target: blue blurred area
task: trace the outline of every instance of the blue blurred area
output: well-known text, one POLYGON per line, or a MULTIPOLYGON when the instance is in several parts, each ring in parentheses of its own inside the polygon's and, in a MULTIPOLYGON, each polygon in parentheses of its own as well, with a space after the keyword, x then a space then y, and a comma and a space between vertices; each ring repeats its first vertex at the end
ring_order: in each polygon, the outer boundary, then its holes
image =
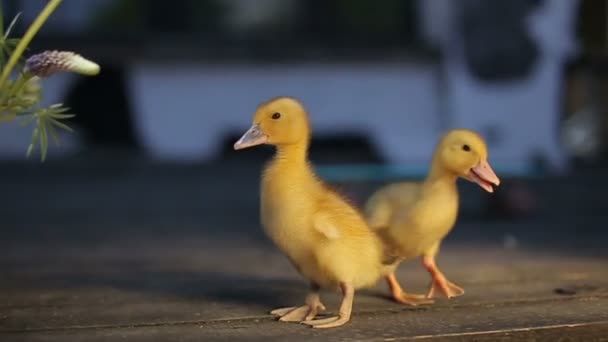
MULTIPOLYGON (((219 155, 226 136, 235 136, 248 125, 251 112, 259 102, 278 95, 290 95, 302 99, 311 112, 316 136, 331 137, 358 134, 371 143, 382 161, 421 168, 427 164, 437 138, 449 127, 464 127, 479 131, 489 140, 493 160, 525 175, 535 160, 544 160, 549 171, 566 169, 568 158, 559 134, 563 114, 565 66, 580 53, 576 30, 579 2, 554 0, 536 1, 527 0, 488 2, 471 0, 385 1, 380 4, 367 0, 345 1, 246 1, 240 0, 172 1, 134 1, 88 0, 63 2, 34 43, 33 50, 48 48, 72 49, 102 63, 104 71, 101 77, 86 79, 65 75, 47 79, 47 102, 65 101, 78 113, 79 135, 63 138, 69 142, 52 152, 53 158, 67 158, 91 146, 139 148, 146 156, 163 161, 209 162, 219 155)), ((2 127, 0 158, 20 159, 30 132, 7 125, 2 127)), ((39 12, 41 3, 26 1, 7 1, 7 14, 24 11, 16 29, 23 31, 39 12)))
MULTIPOLYGON (((89 78, 60 74, 45 80, 45 103, 64 102, 78 115, 72 122, 77 134, 62 134, 62 145, 50 148, 49 163, 61 165, 139 164, 152 168, 163 166, 253 169, 270 156, 268 149, 234 154, 231 143, 249 126, 252 112, 259 103, 280 94, 300 98, 311 112, 314 134, 311 156, 322 176, 332 182, 384 182, 407 178, 423 178, 436 141, 448 128, 461 127, 479 131, 489 142, 490 160, 501 177, 536 180, 549 175, 568 176, 582 165, 600 168, 605 158, 606 117, 603 96, 605 89, 605 1, 590 3, 572 0, 388 0, 379 2, 370 0, 257 0, 153 1, 85 0, 64 1, 34 41, 31 53, 50 48, 74 50, 102 65, 102 74, 89 78)), ((14 124, 0 125, 0 162, 23 171, 41 167, 36 159, 26 162, 24 156, 32 131, 14 124)), ((40 1, 4 1, 5 21, 22 11, 15 32, 22 33, 44 5, 40 1)))

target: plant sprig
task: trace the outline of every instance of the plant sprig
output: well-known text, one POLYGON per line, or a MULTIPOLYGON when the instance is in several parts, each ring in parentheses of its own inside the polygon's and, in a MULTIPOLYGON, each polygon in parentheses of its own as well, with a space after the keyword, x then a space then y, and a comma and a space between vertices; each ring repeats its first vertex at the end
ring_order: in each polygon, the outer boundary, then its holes
POLYGON ((26 119, 21 122, 22 125, 27 125, 34 121, 36 122, 31 141, 26 153, 27 157, 29 157, 35 149, 37 144, 40 146, 41 154, 41 160, 44 161, 47 155, 49 136, 51 137, 55 144, 59 145, 59 141, 57 133, 57 129, 62 129, 73 133, 73 129, 61 121, 67 119, 74 117, 75 115, 65 113, 70 109, 60 104, 54 104, 47 108, 43 108, 36 111, 26 119))
POLYGON ((47 156, 49 137, 59 145, 58 129, 74 132, 64 121, 75 116, 66 113, 69 109, 60 104, 55 104, 45 108, 39 106, 41 98, 41 87, 39 83, 40 78, 48 77, 57 72, 72 72, 87 75, 97 75, 100 70, 99 65, 86 59, 79 55, 72 52, 62 51, 47 51, 31 56, 24 61, 22 57, 32 39, 62 0, 50 0, 27 30, 23 38, 9 38, 11 31, 19 17, 18 13, 5 31, 1 3, 0 7, 0 123, 13 121, 20 117, 26 117, 20 124, 24 126, 35 123, 31 142, 25 155, 29 158, 38 145, 42 162, 47 156), (15 67, 21 68, 18 77, 14 80, 10 80, 11 73, 15 67))
MULTIPOLYGON (((16 65, 29 44, 42 26, 63 0, 50 0, 27 30, 23 37, 16 46, 14 51, 10 55, 6 66, 4 66, 1 74, 0 75, 0 90, 9 76, 11 72, 16 65)), ((6 38, 7 34, 4 35, 6 38)))

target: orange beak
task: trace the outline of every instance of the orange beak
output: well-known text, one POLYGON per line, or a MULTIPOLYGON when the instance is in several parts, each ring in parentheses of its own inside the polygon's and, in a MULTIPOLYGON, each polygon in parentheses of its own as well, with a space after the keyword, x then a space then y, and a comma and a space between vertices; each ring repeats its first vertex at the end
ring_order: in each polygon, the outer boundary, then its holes
POLYGON ((471 168, 465 177, 470 181, 476 183, 481 187, 488 192, 493 193, 493 186, 499 186, 500 182, 499 178, 497 176, 487 161, 481 160, 475 167, 471 168))

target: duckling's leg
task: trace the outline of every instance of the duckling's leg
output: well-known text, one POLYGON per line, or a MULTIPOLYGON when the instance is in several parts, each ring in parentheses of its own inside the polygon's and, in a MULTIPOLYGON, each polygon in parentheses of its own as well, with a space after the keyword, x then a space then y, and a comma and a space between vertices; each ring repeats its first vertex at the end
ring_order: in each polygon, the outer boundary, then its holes
POLYGON ((329 318, 301 322, 301 323, 313 326, 315 328, 329 328, 341 326, 348 322, 351 316, 354 296, 354 288, 352 285, 345 283, 340 284, 343 294, 343 299, 339 311, 338 316, 329 317, 329 318))
POLYGON ((415 306, 425 304, 430 304, 434 303, 434 300, 428 298, 424 295, 416 294, 412 294, 404 292, 395 276, 394 272, 391 272, 386 278, 386 279, 391 291, 393 299, 399 303, 409 305, 415 306))
POLYGON ((427 298, 433 298, 436 291, 440 291, 448 298, 460 296, 464 294, 464 290, 460 287, 447 280, 443 273, 439 270, 436 264, 435 259, 435 255, 425 255, 423 258, 423 264, 424 266, 432 276, 432 282, 430 286, 427 294, 427 298))
POLYGON ((321 303, 319 293, 320 287, 315 284, 311 284, 310 292, 307 296, 305 301, 306 305, 298 307, 289 307, 276 309, 270 312, 274 315, 279 317, 279 321, 290 322, 296 322, 312 320, 317 314, 317 313, 325 310, 325 306, 321 303))

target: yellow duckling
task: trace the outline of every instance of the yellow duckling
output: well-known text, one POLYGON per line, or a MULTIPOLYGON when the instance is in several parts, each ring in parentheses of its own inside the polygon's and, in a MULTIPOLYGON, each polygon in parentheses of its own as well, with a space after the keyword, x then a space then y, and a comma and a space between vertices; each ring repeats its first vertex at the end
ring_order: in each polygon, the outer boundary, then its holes
POLYGON ((450 131, 444 135, 435 150, 430 171, 424 182, 407 182, 391 184, 382 188, 372 195, 366 204, 365 210, 367 222, 373 230, 377 231, 389 248, 388 254, 403 260, 423 256, 423 264, 433 278, 427 296, 405 293, 402 289, 392 271, 386 278, 393 297, 397 302, 413 305, 431 303, 437 290, 449 298, 464 294, 464 290, 446 279, 437 266, 435 260, 442 240, 448 234, 455 224, 459 205, 459 198, 456 181, 460 177, 476 183, 488 192, 493 192, 493 185, 499 186, 500 181, 487 161, 488 154, 485 142, 477 133, 467 130, 460 129, 450 131))
POLYGON ((307 157, 310 138, 310 126, 307 112, 297 100, 287 97, 279 97, 262 104, 256 109, 252 127, 233 145, 236 150, 262 144, 276 145, 276 155, 264 170, 261 183, 261 221, 266 233, 302 275, 310 281, 311 287, 304 306, 275 309, 271 312, 283 321, 296 321, 319 328, 337 327, 344 324, 350 320, 355 289, 373 286, 383 274, 383 247, 380 239, 368 226, 362 215, 341 197, 330 189, 315 175, 307 157), (330 318, 313 320, 317 313, 325 309, 319 298, 319 288, 341 289, 343 296, 338 315, 330 318))

